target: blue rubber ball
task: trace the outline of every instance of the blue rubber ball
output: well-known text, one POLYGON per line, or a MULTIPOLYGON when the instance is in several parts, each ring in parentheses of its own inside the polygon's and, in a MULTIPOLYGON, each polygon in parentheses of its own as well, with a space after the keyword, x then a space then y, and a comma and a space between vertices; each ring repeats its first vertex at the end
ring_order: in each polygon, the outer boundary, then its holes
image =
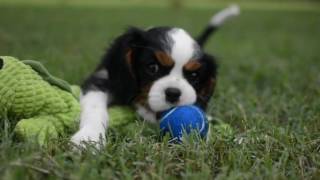
POLYGON ((198 107, 194 105, 189 105, 185 106, 181 106, 175 107, 166 111, 161 114, 162 119, 161 117, 160 125, 161 135, 164 136, 169 133, 171 138, 169 142, 182 142, 182 138, 184 134, 189 134, 193 132, 197 133, 202 138, 206 138, 208 131, 208 127, 209 127, 207 118, 204 111, 198 107))

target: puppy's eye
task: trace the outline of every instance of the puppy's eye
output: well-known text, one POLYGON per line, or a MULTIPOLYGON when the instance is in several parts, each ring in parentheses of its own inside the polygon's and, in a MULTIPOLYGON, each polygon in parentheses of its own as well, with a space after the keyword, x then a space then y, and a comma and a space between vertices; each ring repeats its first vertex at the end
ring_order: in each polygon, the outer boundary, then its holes
POLYGON ((152 64, 148 64, 147 67, 147 71, 150 75, 154 75, 158 73, 159 69, 159 65, 155 63, 150 63, 152 64))
POLYGON ((187 79, 192 83, 198 83, 199 79, 199 72, 198 71, 194 71, 192 72, 187 72, 186 75, 187 79))
POLYGON ((197 72, 193 72, 189 75, 193 78, 197 78, 198 77, 198 73, 197 72))

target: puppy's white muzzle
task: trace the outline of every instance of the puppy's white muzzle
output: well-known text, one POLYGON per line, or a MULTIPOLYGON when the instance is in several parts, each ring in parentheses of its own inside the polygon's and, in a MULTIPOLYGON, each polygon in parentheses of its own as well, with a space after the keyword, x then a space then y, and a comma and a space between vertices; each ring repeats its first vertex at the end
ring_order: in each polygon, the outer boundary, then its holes
POLYGON ((171 75, 162 78, 154 82, 149 92, 148 99, 148 103, 151 109, 156 112, 162 111, 178 105, 187 105, 195 103, 196 99, 196 93, 193 87, 183 78, 171 75), (175 88, 179 90, 180 90, 181 94, 178 99, 175 103, 171 103, 166 100, 166 95, 165 91, 169 88, 175 88))

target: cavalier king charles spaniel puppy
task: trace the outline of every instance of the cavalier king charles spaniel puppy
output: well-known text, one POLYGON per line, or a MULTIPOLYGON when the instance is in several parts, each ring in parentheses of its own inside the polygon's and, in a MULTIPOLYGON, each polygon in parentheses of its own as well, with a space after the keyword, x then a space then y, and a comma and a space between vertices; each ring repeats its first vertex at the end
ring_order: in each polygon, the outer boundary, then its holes
POLYGON ((80 102, 82 110, 80 120, 80 129, 70 140, 77 145, 81 145, 84 142, 91 142, 102 145, 105 143, 106 139, 105 135, 108 124, 108 118, 107 108, 116 105, 122 105, 131 106, 136 109, 137 113, 146 121, 157 123, 159 113, 174 106, 195 104, 205 110, 208 103, 213 93, 217 80, 217 66, 213 56, 203 51, 202 47, 211 34, 225 21, 239 13, 239 7, 234 5, 227 8, 219 12, 212 17, 208 25, 203 32, 196 40, 191 37, 189 33, 180 28, 172 27, 156 27, 145 30, 135 28, 131 28, 114 40, 94 72, 86 79, 82 86, 82 94, 80 102))

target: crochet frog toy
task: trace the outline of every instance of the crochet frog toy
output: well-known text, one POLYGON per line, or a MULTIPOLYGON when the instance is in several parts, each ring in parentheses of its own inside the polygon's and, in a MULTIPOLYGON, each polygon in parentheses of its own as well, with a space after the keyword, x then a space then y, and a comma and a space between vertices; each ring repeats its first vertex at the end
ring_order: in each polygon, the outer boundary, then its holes
MULTIPOLYGON (((81 92, 79 86, 71 86, 66 82, 51 75, 40 62, 28 60, 21 61, 13 57, 5 56, 0 56, 0 122, 6 120, 12 125, 15 125, 14 131, 17 136, 26 141, 33 141, 43 145, 50 141, 49 140, 57 138, 75 130, 79 124, 78 121, 80 114, 80 108, 79 97, 81 92)), ((117 128, 124 127, 138 119, 135 113, 130 107, 118 107, 116 106, 108 109, 110 119, 109 126, 117 128)))
POLYGON ((39 63, 35 61, 21 61, 15 58, 7 56, 0 56, 0 121, 6 120, 11 124, 16 124, 14 131, 18 136, 24 140, 28 140, 35 141, 42 145, 50 139, 54 139, 63 134, 66 130, 66 128, 76 127, 77 121, 80 114, 80 106, 78 100, 72 93, 71 87, 64 81, 54 77, 39 63))

